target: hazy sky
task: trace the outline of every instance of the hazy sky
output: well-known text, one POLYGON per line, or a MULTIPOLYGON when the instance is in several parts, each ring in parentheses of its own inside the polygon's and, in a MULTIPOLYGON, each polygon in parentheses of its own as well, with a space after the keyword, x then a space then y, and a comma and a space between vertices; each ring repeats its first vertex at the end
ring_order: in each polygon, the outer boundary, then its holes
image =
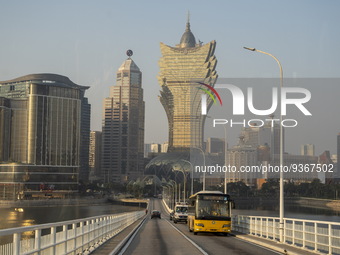
MULTIPOLYGON (((91 86, 87 93, 89 100, 92 105, 92 130, 101 130, 101 107, 103 99, 109 95, 109 87, 115 84, 115 73, 126 57, 125 53, 128 48, 134 51, 133 59, 143 72, 144 99, 146 104, 146 126, 145 142, 163 142, 167 140, 167 119, 158 98, 160 88, 156 78, 159 70, 158 63, 160 56, 159 42, 173 46, 178 43, 185 29, 186 17, 189 9, 191 20, 191 28, 196 38, 206 43, 212 40, 217 40, 216 56, 218 60, 217 71, 220 77, 278 77, 278 68, 274 60, 267 56, 245 51, 242 46, 254 47, 274 54, 282 63, 285 77, 340 77, 340 52, 338 48, 340 43, 340 1, 289 0, 285 1, 262 0, 254 1, 177 1, 87 1, 1 1, 0 14, 0 80, 6 80, 32 73, 55 73, 67 76, 77 84, 91 86)), ((339 105, 333 93, 335 102, 327 102, 335 115, 329 117, 334 128, 321 138, 328 139, 330 152, 335 153, 335 138, 339 129, 338 113, 339 105)), ((310 134, 311 139, 303 139, 303 143, 317 143, 310 134)), ((298 148, 300 141, 292 142, 290 148, 298 148)), ((326 150, 327 144, 316 150, 326 150)), ((339 89, 334 93, 339 95, 339 89)))

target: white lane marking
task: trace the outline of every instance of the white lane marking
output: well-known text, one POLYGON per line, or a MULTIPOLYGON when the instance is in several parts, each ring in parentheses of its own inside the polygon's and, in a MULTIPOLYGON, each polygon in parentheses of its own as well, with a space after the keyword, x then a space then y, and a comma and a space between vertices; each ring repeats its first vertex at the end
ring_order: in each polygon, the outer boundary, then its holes
MULTIPOLYGON (((204 254, 209 254, 206 252, 199 246, 195 243, 189 238, 185 235, 177 228, 170 223, 170 221, 166 220, 167 224, 168 223, 187 239, 190 242, 204 254)), ((267 248, 263 246, 253 243, 249 241, 243 240, 245 239, 237 238, 235 235, 235 239, 236 238, 239 240, 247 243, 258 247, 272 252, 278 254, 284 254, 283 252, 279 252, 269 248, 267 248)), ((164 201, 161 202, 161 203, 164 208, 164 201)), ((166 208, 165 209, 165 211, 167 211, 166 208)), ((167 214, 169 214, 168 212, 167 214)))
POLYGON ((171 224, 168 220, 165 220, 167 223, 177 231, 185 238, 200 251, 202 254, 207 255, 209 254, 207 252, 202 249, 204 248, 202 248, 194 242, 184 234, 177 228, 171 224))
POLYGON ((236 236, 234 237, 241 241, 255 246, 259 247, 259 248, 267 250, 277 254, 281 254, 281 255, 285 253, 283 252, 279 252, 269 248, 259 245, 249 241, 243 240, 245 239, 237 238, 236 236))

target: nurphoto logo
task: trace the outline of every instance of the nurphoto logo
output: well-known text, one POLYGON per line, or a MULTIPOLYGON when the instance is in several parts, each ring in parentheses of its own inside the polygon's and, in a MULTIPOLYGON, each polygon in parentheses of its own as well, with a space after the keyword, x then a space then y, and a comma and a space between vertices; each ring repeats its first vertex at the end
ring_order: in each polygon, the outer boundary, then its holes
MULTIPOLYGON (((280 94, 280 106, 281 116, 287 116, 287 105, 293 105, 306 116, 312 116, 311 112, 303 105, 311 100, 311 92, 305 88, 293 87, 282 87, 278 94, 278 88, 272 88, 271 99, 271 106, 267 109, 256 109, 254 105, 253 87, 247 87, 247 106, 249 111, 253 114, 259 116, 267 116, 272 114, 277 110, 279 103, 279 94, 280 94)), ((201 95, 201 111, 202 115, 207 115, 207 96, 208 94, 215 104, 217 97, 222 107, 222 101, 220 95, 216 90, 221 90, 232 93, 232 109, 233 115, 241 116, 245 114, 245 96, 242 90, 238 86, 230 84, 217 84, 215 88, 203 83, 199 84, 206 86, 210 91, 203 88, 199 88, 207 93, 201 95)), ((260 127, 264 125, 264 123, 270 121, 273 127, 275 121, 280 121, 280 119, 267 119, 263 120, 259 119, 244 120, 240 122, 236 122, 231 119, 230 120, 224 119, 213 119, 213 126, 219 125, 223 125, 228 123, 232 126, 242 124, 245 128, 246 123, 250 126, 256 123, 256 125, 260 127)), ((281 125, 285 127, 295 127, 299 123, 294 119, 285 119, 281 121, 281 125)), ((228 107, 230 105, 224 105, 228 107)))

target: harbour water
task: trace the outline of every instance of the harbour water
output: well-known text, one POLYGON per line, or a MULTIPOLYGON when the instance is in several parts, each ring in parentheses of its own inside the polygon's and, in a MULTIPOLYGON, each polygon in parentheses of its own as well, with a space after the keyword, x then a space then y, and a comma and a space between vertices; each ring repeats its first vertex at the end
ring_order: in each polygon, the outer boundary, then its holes
MULTIPOLYGON (((107 203, 97 205, 82 205, 46 206, 35 206, 20 208, 0 208, 0 229, 5 229, 40 224, 78 219, 96 216, 126 212, 142 209, 144 208, 130 206, 114 205, 107 203)), ((322 208, 306 207, 298 205, 290 205, 285 207, 285 213, 284 217, 289 218, 295 218, 319 221, 325 221, 340 222, 340 211, 322 208)), ((246 215, 272 217, 279 217, 279 207, 274 205, 272 206, 263 206, 259 207, 239 206, 233 210, 233 215, 246 215)), ((0 237, 0 244, 3 244, 6 238, 6 244, 8 238, 0 237)))
POLYGON ((47 223, 64 221, 102 215, 119 213, 137 210, 140 208, 136 207, 116 205, 113 205, 107 203, 100 205, 93 205, 69 206, 71 205, 63 206, 35 207, 13 208, 0 208, 0 229, 13 228, 15 227, 28 226, 47 223))

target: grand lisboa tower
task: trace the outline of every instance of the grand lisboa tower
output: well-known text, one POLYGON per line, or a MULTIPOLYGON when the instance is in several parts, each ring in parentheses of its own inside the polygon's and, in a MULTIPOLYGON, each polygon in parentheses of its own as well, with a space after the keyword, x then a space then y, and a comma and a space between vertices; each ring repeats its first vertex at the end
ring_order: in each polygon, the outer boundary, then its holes
MULTIPOLYGON (((214 87, 217 77, 216 69, 217 60, 214 54, 216 42, 212 41, 206 44, 200 42, 196 43, 195 37, 191 31, 189 19, 187 20, 186 29, 181 38, 180 43, 173 47, 160 42, 161 52, 162 56, 159 61, 160 71, 158 76, 158 80, 161 87, 160 95, 159 99, 165 110, 167 116, 169 132, 168 134, 169 142, 168 153, 154 158, 148 165, 146 171, 155 172, 154 167, 162 167, 173 170, 174 166, 186 164, 184 168, 189 171, 191 166, 183 162, 190 160, 190 150, 199 149, 203 152, 203 133, 205 118, 206 116, 201 114, 201 96, 204 90, 198 89, 203 86, 200 82, 214 87)), ((207 102, 208 110, 212 103, 208 100, 207 102)))

